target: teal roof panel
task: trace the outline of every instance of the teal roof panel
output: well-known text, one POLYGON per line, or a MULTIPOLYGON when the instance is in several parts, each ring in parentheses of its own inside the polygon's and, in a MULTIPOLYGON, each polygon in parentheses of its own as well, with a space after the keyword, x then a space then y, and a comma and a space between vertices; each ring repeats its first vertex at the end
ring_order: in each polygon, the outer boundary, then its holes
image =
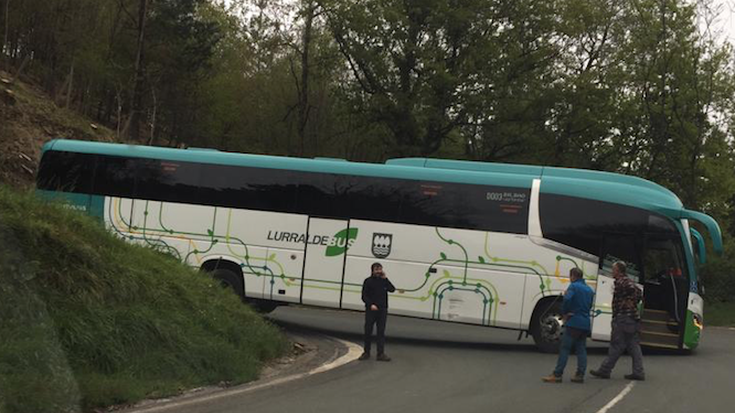
POLYGON ((509 173, 490 174, 472 171, 448 170, 408 166, 339 161, 332 159, 314 159, 247 154, 217 151, 190 150, 169 148, 70 140, 56 140, 46 144, 43 150, 49 150, 101 154, 106 155, 144 158, 186 162, 200 162, 224 165, 243 166, 277 169, 290 169, 311 172, 331 173, 444 182, 451 182, 482 185, 490 185, 531 189, 532 177, 509 173))

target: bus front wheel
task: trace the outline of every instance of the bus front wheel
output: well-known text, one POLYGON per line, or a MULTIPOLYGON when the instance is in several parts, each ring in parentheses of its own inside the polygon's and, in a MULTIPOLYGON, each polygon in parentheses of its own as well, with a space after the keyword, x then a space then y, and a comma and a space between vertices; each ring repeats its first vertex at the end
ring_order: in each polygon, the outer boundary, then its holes
POLYGON ((559 350, 563 328, 563 322, 562 305, 559 299, 555 299, 551 301, 542 302, 537 309, 532 320, 531 331, 535 344, 540 351, 546 353, 557 353, 559 350))

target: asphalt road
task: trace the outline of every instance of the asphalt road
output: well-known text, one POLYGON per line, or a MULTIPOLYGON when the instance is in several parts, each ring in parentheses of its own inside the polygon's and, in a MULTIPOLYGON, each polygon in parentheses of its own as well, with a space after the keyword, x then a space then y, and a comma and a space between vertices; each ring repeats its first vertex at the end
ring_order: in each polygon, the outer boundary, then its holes
MULTIPOLYGON (((557 356, 537 353, 530 337, 517 341, 518 332, 397 317, 388 320, 388 341, 386 352, 393 358, 392 362, 356 361, 339 368, 301 380, 207 403, 189 406, 176 410, 185 413, 233 412, 363 413, 398 412, 402 413, 425 412, 449 413, 472 412, 599 412, 631 383, 622 378, 631 370, 630 357, 621 358, 611 380, 588 378, 586 384, 545 384, 539 379, 552 371, 557 356)), ((608 412, 655 412, 678 413, 735 412, 735 331, 711 328, 705 330, 704 342, 693 355, 682 355, 665 352, 646 352, 644 359, 648 381, 636 383, 608 412)), ((360 341, 362 314, 358 313, 296 308, 280 308, 272 314, 272 319, 287 328, 324 333, 356 342, 360 341)), ((606 346, 590 342, 589 368, 598 367, 606 352, 606 346)), ((565 379, 574 371, 577 359, 571 358, 565 379)))

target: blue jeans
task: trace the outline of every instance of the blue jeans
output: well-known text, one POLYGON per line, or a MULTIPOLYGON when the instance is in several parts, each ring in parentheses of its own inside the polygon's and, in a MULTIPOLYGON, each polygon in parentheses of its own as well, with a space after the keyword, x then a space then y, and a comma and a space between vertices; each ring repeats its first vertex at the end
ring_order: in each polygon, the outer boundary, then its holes
POLYGON ((570 327, 565 327, 565 330, 561 340, 561 346, 557 364, 553 374, 558 377, 562 376, 567 363, 570 352, 574 347, 577 357, 577 375, 583 377, 587 368, 587 358, 586 345, 587 331, 575 329, 570 327))

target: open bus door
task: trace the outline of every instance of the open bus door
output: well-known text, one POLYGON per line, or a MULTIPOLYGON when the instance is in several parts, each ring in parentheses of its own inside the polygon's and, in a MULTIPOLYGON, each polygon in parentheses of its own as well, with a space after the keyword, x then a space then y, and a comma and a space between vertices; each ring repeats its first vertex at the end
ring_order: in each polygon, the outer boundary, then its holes
POLYGON ((681 240, 678 235, 658 234, 648 234, 645 239, 645 248, 643 252, 644 278, 643 282, 645 286, 644 307, 641 324, 641 345, 678 349, 683 338, 690 282, 684 258, 681 240))
POLYGON ((625 262, 627 267, 627 275, 643 290, 640 253, 642 245, 641 235, 626 233, 609 233, 603 235, 602 249, 600 255, 595 300, 593 308, 592 340, 610 341, 612 314, 612 308, 614 285, 614 280, 612 274, 612 267, 615 262, 620 261, 625 262))

